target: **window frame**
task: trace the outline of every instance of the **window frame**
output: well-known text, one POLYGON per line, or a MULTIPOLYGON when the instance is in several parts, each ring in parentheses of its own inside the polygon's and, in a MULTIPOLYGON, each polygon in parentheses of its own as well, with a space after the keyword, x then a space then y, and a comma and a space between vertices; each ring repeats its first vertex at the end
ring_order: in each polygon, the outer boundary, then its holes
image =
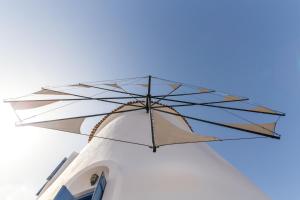
POLYGON ((78 197, 74 197, 65 185, 62 186, 59 191, 56 195, 54 199, 55 200, 66 200, 65 198, 69 198, 67 200, 78 200, 82 199, 91 195, 91 200, 102 200, 105 190, 107 183, 107 181, 104 172, 102 172, 100 177, 98 178, 96 187, 90 190, 89 190, 80 196, 78 197))
POLYGON ((104 174, 104 172, 102 172, 100 177, 97 183, 97 185, 94 191, 94 193, 91 200, 102 200, 105 190, 107 183, 106 178, 104 174))

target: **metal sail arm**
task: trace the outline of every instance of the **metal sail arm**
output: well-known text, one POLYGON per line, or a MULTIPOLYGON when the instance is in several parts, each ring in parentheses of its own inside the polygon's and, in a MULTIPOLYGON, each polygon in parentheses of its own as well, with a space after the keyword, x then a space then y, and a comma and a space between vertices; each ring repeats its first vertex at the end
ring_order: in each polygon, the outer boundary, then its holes
MULTIPOLYGON (((134 99, 145 98, 145 96, 141 97, 140 96, 134 97, 136 96, 118 97, 100 97, 98 98, 79 95, 67 92, 63 92, 51 89, 46 88, 42 88, 42 90, 33 93, 33 94, 44 95, 53 95, 57 96, 66 95, 70 96, 79 97, 80 98, 62 98, 42 99, 34 99, 18 100, 21 98, 15 99, 10 99, 3 101, 6 103, 10 103, 14 110, 23 110, 36 108, 44 106, 55 103, 55 102, 64 101, 77 101, 93 100, 111 103, 122 105, 124 105, 127 103, 117 102, 119 101, 114 101, 112 100, 123 99, 134 99)), ((135 105, 135 107, 140 107, 142 106, 135 105)))
MULTIPOLYGON (((71 95, 77 97, 85 98, 91 100, 96 100, 105 102, 117 104, 121 105, 125 105, 128 103, 123 103, 115 101, 113 101, 105 99, 95 99, 92 97, 85 96, 81 95, 78 95, 70 93, 62 92, 67 95, 71 95)), ((47 89, 49 88, 45 89, 51 91, 56 92, 60 92, 52 89, 47 89)), ((141 106, 133 105, 136 107, 140 107, 141 106)), ((43 87, 42 89, 44 89, 43 87)))
POLYGON ((210 91, 199 92, 189 93, 175 94, 171 94, 161 95, 151 96, 154 98, 170 97, 179 96, 183 96, 194 95, 203 94, 215 92, 216 91, 212 90, 210 91))
MULTIPOLYGON (((152 148, 152 147, 146 144, 130 141, 118 139, 106 137, 99 136, 97 135, 93 135, 92 138, 100 139, 109 140, 111 141, 124 143, 136 145, 148 147, 152 148)), ((80 134, 73 132, 65 131, 63 131, 68 133, 70 134, 74 134, 82 136, 90 137, 90 134, 80 133, 80 134)))
POLYGON ((265 130, 260 132, 255 130, 251 130, 246 128, 244 128, 241 126, 230 124, 221 123, 207 120, 202 119, 188 116, 170 112, 154 108, 151 109, 161 112, 166 113, 167 113, 172 115, 184 117, 184 118, 202 122, 219 126, 236 130, 252 133, 263 136, 276 139, 280 139, 280 135, 273 131, 261 126, 257 124, 252 124, 253 127, 256 127, 260 129, 258 130, 265 130), (273 134, 270 134, 271 133, 273 134))
POLYGON ((182 85, 186 87, 192 88, 201 92, 215 92, 217 91, 213 89, 209 89, 205 87, 193 85, 181 82, 174 81, 162 78, 156 77, 154 76, 153 78, 158 80, 167 82, 172 83, 178 84, 182 85))
MULTIPOLYGON (((24 122, 17 123, 16 126, 32 126, 49 129, 61 131, 75 134, 84 135, 88 135, 81 132, 81 127, 84 122, 86 118, 101 116, 105 116, 119 113, 132 112, 144 109, 145 108, 139 108, 135 109, 117 110, 112 112, 106 113, 97 114, 72 117, 66 118, 41 121, 24 123, 24 122)), ((132 142, 128 141, 127 143, 134 143, 136 142, 132 142)), ((107 138, 105 138, 99 137, 100 138, 105 139, 107 138)), ((97 137, 99 136, 93 136, 95 137, 99 138, 97 137)), ((147 146, 149 145, 145 145, 143 146, 147 146)), ((117 141, 117 139, 114 140, 117 141)), ((122 142, 121 139, 120 142, 122 142)), ((127 105, 130 106, 132 105, 127 105)), ((115 139, 110 139, 113 140, 115 139)))
MULTIPOLYGON (((113 138, 104 137, 96 135, 94 135, 93 138, 95 137, 95 138, 107 140, 118 142, 130 144, 142 146, 148 147, 152 148, 152 147, 146 144, 135 142, 124 140, 117 139, 113 138)), ((81 134, 79 135, 90 136, 89 134, 88 134, 81 134)))
MULTIPOLYGON (((16 126, 37 126, 39 124, 46 123, 57 122, 67 120, 73 120, 78 119, 95 117, 100 116, 104 116, 110 114, 115 114, 128 112, 141 110, 146 108, 142 107, 140 108, 126 110, 116 111, 105 113, 96 114, 90 115, 85 115, 74 117, 64 118, 49 120, 35 122, 21 123, 23 122, 17 123, 16 122, 16 126)), ((135 105, 129 104, 126 106, 133 106, 135 105)))
POLYGON ((205 87, 188 84, 187 83, 177 82, 170 80, 157 77, 152 77, 159 80, 168 82, 173 83, 180 84, 186 87, 192 88, 197 90, 201 93, 212 93, 212 95, 221 96, 225 97, 224 98, 224 101, 212 102, 209 103, 222 103, 238 101, 242 101, 249 100, 248 98, 235 96, 233 95, 227 94, 223 92, 220 92, 223 94, 218 94, 219 92, 213 89, 209 89, 205 87))
POLYGON ((82 99, 77 98, 73 98, 59 99, 37 99, 15 100, 4 100, 4 103, 8 103, 21 102, 31 102, 48 101, 75 101, 94 100, 108 100, 113 99, 111 100, 118 99, 133 99, 144 98, 147 96, 140 97, 136 97, 130 96, 128 97, 101 97, 97 98, 93 97, 87 98, 80 98, 82 99))
POLYGON ((185 104, 179 106, 185 106, 202 105, 207 105, 219 103, 227 103, 232 102, 245 101, 249 100, 248 98, 236 99, 230 100, 216 101, 200 103, 194 102, 185 101, 179 100, 170 99, 166 98, 154 97, 153 98, 167 101, 180 103, 184 103, 185 104))
POLYGON ((167 94, 161 97, 155 99, 159 99, 158 100, 152 103, 152 107, 153 106, 157 104, 162 100, 163 100, 174 92, 183 85, 181 84, 175 84, 170 87, 174 87, 172 88, 174 89, 167 94))
MULTIPOLYGON (((168 105, 163 105, 155 106, 155 108, 170 107, 174 108, 177 107, 191 106, 198 105, 208 107, 218 108, 230 110, 234 110, 239 111, 256 113, 273 115, 280 116, 285 116, 285 113, 283 113, 271 110, 272 109, 267 109, 263 107, 259 107, 259 106, 253 109, 247 109, 231 107, 226 106, 212 105, 214 103, 225 103, 230 101, 221 101, 219 102, 208 102, 206 103, 184 102, 184 104, 168 105)), ((173 101, 173 100, 165 99, 167 101, 173 101)), ((178 102, 180 100, 175 100, 174 101, 178 102)), ((233 102, 235 101, 231 101, 229 102, 233 102)), ((180 103, 182 102, 181 100, 180 103)))
MULTIPOLYGON (((107 82, 111 82, 124 81, 134 80, 139 79, 144 79, 149 77, 147 76, 140 76, 142 77, 138 77, 126 78, 114 79, 102 80, 98 81, 84 82, 84 84, 99 84, 107 82)), ((75 85, 77 84, 72 84, 75 85)))
MULTIPOLYGON (((95 135, 91 137, 94 137, 92 138, 100 139, 109 140, 111 141, 124 143, 136 145, 142 146, 149 147, 151 148, 152 147, 146 144, 135 142, 124 140, 117 139, 113 138, 98 136, 99 135, 95 135)), ((88 134, 81 133, 79 134, 71 132, 67 132, 69 133, 78 135, 90 137, 90 135, 88 134)))
MULTIPOLYGON (((232 107, 222 106, 214 105, 206 104, 202 106, 204 106, 218 108, 232 110, 234 110, 248 112, 258 113, 265 114, 274 115, 281 116, 285 116, 285 113, 277 112, 271 111, 273 110, 265 111, 260 111, 259 109, 255 110, 257 109, 245 109, 232 107)), ((175 106, 176 108, 176 105, 175 106)))
MULTIPOLYGON (((141 96, 135 97, 135 95, 129 94, 129 95, 137 101, 139 101, 138 98, 146 98, 146 96, 139 97, 141 96)), ((129 92, 127 91, 122 87, 120 87, 121 89, 122 90, 127 93, 129 92)), ((144 106, 146 106, 143 102, 139 102, 144 106)))
POLYGON ((81 83, 79 83, 79 85, 91 88, 99 89, 102 90, 114 92, 123 94, 132 95, 139 97, 144 97, 144 95, 133 93, 122 91, 112 89, 104 88, 92 85, 85 84, 81 83))
POLYGON ((206 142, 204 143, 211 142, 216 142, 231 141, 244 140, 248 140, 259 139, 268 138, 264 136, 256 136, 254 137, 247 137, 231 138, 227 138, 221 139, 223 138, 218 138, 214 140, 203 141, 187 142, 183 142, 173 143, 160 145, 159 147, 166 146, 181 144, 199 143, 206 142))

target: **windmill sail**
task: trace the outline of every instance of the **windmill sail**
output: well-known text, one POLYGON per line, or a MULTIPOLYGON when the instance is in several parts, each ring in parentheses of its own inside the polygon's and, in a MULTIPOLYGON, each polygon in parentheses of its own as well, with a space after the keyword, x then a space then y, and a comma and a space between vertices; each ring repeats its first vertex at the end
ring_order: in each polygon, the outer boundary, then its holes
POLYGON ((69 94, 64 92, 56 91, 49 89, 43 89, 39 91, 38 91, 32 94, 50 95, 69 95, 69 94))
POLYGON ((251 110, 253 111, 262 112, 263 113, 278 114, 285 115, 283 113, 275 111, 271 109, 261 106, 256 106, 256 107, 251 110))
POLYGON ((259 133, 265 135, 269 135, 274 136, 275 134, 275 128, 276 124, 274 121, 273 123, 255 124, 226 124, 228 125, 235 128, 241 129, 243 131, 249 131, 259 133))
POLYGON ((43 128, 61 131, 67 132, 76 133, 80 134, 81 133, 80 129, 82 124, 86 118, 87 117, 78 117, 80 118, 65 119, 53 120, 42 122, 35 122, 27 124, 19 124, 19 126, 23 126, 28 125, 43 128))
MULTIPOLYGON (((121 95, 115 96, 93 97, 81 94, 77 91, 75 94, 66 90, 61 92, 60 88, 43 88, 39 91, 32 94, 35 95, 43 95, 44 99, 15 99, 6 101, 16 110, 24 110, 50 106, 57 102, 72 101, 76 102, 81 101, 98 101, 110 103, 123 106, 130 105, 132 111, 137 111, 143 109, 147 111, 152 110, 153 114, 152 118, 153 122, 153 140, 151 146, 158 146, 181 143, 213 141, 225 141, 218 134, 210 136, 205 136, 193 133, 187 134, 186 130, 176 129, 170 125, 168 121, 161 117, 162 112, 169 114, 181 116, 185 119, 199 121, 207 124, 246 132, 267 137, 279 139, 280 135, 276 133, 275 127, 276 123, 272 123, 261 121, 254 122, 239 114, 255 113, 278 116, 284 116, 284 113, 262 106, 258 105, 247 107, 232 106, 231 104, 235 102, 245 103, 249 99, 235 95, 220 93, 215 90, 209 89, 207 87, 191 86, 186 84, 153 77, 151 83, 151 77, 142 77, 134 79, 89 83, 78 83, 64 86, 64 88, 70 87, 84 90, 95 91, 108 92, 121 95), (231 111, 240 112, 235 114, 239 119, 239 122, 231 122, 212 120, 191 116, 189 114, 174 112, 174 108, 180 108, 193 107, 199 110, 206 107, 231 112, 231 111), (200 101, 188 100, 195 95, 204 95, 203 97, 211 97, 210 100, 198 102, 200 101), (145 89, 146 94, 139 92, 131 91, 129 80, 133 86, 138 85, 145 89), (160 93, 151 96, 151 90, 155 90, 158 85, 160 93), (73 98, 62 97, 66 95, 73 98), (184 91, 189 87, 190 91, 184 91), (154 84, 153 81, 159 81, 154 84), (163 85, 165 85, 165 92, 163 85)), ((43 121, 31 122, 21 121, 19 125, 28 125, 75 133, 80 133, 80 128, 86 118, 100 116, 104 116, 108 113, 97 113, 94 115, 86 115, 43 121)), ((117 109, 117 112, 123 112, 123 109, 117 109)), ((129 142, 135 142, 128 139, 125 140, 129 142)))
MULTIPOLYGON (((84 135, 89 137, 87 145, 82 152, 72 159, 68 159, 55 170, 51 174, 46 183, 37 194, 39 200, 60 199, 96 199, 148 200, 157 199, 161 200, 170 199, 176 200, 202 198, 200 199, 261 200, 268 199, 262 192, 208 146, 206 142, 247 139, 240 137, 226 138, 227 131, 213 132, 199 128, 195 130, 190 126, 189 121, 205 124, 208 127, 221 127, 227 130, 232 130, 250 135, 255 139, 258 135, 262 138, 280 139, 280 135, 275 132, 276 123, 271 121, 277 121, 284 113, 259 105, 248 103, 249 99, 235 95, 221 93, 201 86, 193 86, 150 76, 136 78, 84 83, 78 83, 65 86, 77 91, 73 93, 68 90, 45 88, 32 94, 44 97, 37 99, 19 98, 7 101, 16 110, 23 110, 51 106, 55 108, 35 115, 30 120, 24 119, 19 122, 18 126, 31 126, 84 135), (109 107, 109 112, 98 112, 94 114, 76 115, 75 111, 67 111, 75 115, 71 117, 57 118, 40 121, 34 121, 35 117, 54 111, 60 112, 62 107, 55 107, 58 103, 67 101, 74 102, 95 103, 104 102, 117 107, 109 107), (82 131, 87 119, 96 118, 95 123, 91 131, 87 134, 82 131), (219 114, 206 113, 200 116, 196 113, 213 110, 219 114), (260 116, 273 118, 268 121, 260 116), (257 116, 250 119, 250 114, 257 116)), ((84 111, 85 107, 77 106, 84 111)))
POLYGON ((201 93, 206 93, 214 90, 210 90, 206 88, 200 87, 202 88, 198 88, 198 91, 201 93))
POLYGON ((113 84, 103 84, 117 89, 122 89, 122 87, 115 83, 111 83, 113 84))
POLYGON ((215 137, 209 136, 204 136, 184 130, 180 128, 173 125, 173 124, 163 117, 157 111, 153 113, 154 128, 155 134, 155 143, 157 146, 161 146, 175 144, 193 143, 198 142, 204 142, 215 141, 219 140, 215 137))
POLYGON ((181 85, 182 84, 174 83, 173 84, 169 84, 170 87, 175 90, 176 89, 180 87, 181 85))
POLYGON ((26 100, 28 101, 11 101, 9 102, 14 109, 16 110, 20 110, 31 109, 40 107, 55 103, 56 102, 58 101, 56 100, 52 100, 38 101, 34 100, 30 101, 26 100))
POLYGON ((229 95, 228 95, 224 97, 224 101, 237 101, 243 99, 240 97, 229 95))

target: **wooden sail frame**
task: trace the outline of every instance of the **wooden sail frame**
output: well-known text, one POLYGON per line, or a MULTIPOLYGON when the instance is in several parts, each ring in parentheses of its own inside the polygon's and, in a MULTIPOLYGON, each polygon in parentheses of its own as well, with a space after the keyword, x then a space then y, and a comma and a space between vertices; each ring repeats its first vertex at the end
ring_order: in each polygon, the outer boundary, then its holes
MULTIPOLYGON (((247 101, 250 99, 233 95, 224 95, 223 100, 202 102, 186 101, 174 98, 185 96, 190 97, 188 96, 207 94, 216 94, 217 90, 194 86, 197 90, 197 92, 189 92, 173 93, 183 86, 189 85, 188 84, 172 81, 151 76, 139 77, 139 79, 147 80, 147 83, 140 83, 136 84, 147 89, 147 94, 141 94, 134 92, 125 90, 115 79, 110 83, 105 82, 96 84, 92 82, 84 83, 80 83, 68 85, 70 87, 79 87, 88 89, 92 88, 97 90, 106 91, 126 96, 96 97, 91 97, 84 95, 75 94, 70 92, 57 90, 52 88, 43 88, 39 91, 32 94, 37 95, 54 95, 56 98, 48 99, 13 99, 5 100, 6 103, 11 103, 16 110, 21 109, 41 107, 55 102, 80 101, 87 101, 92 100, 115 104, 123 106, 130 106, 134 108, 123 111, 119 111, 103 113, 99 113, 91 115, 84 115, 72 117, 33 122, 20 121, 17 125, 20 126, 33 126, 48 127, 44 124, 68 120, 82 119, 99 116, 136 111, 145 109, 149 116, 151 127, 152 146, 147 145, 155 152, 159 145, 156 145, 155 136, 155 131, 153 123, 153 111, 182 117, 182 118, 231 129, 254 134, 264 138, 280 139, 280 135, 275 130, 276 122, 267 124, 252 123, 246 124, 232 124, 214 121, 182 114, 178 112, 173 113, 162 109, 167 108, 174 109, 178 107, 190 107, 194 106, 201 107, 209 107, 219 109, 246 112, 257 114, 274 115, 280 117, 286 114, 263 106, 257 106, 250 109, 231 106, 227 106, 227 104, 235 102, 242 102, 247 101), (168 93, 164 94, 154 95, 151 94, 152 84, 152 79, 155 79, 168 82, 168 84, 171 89, 168 93), (117 101, 120 100, 131 100, 133 99, 141 104, 139 105, 132 103, 117 101), (59 98, 63 95, 73 96, 70 98, 59 98), (161 104, 160 101, 171 102, 171 104, 161 104), (222 104, 226 102, 226 106, 222 104)), ((219 138, 213 141, 226 141, 223 139, 219 138)), ((71 132, 73 131, 63 130, 60 131, 71 132)), ((128 141, 124 141, 130 143, 135 143, 128 141)), ((179 144, 180 142, 175 143, 179 144)))

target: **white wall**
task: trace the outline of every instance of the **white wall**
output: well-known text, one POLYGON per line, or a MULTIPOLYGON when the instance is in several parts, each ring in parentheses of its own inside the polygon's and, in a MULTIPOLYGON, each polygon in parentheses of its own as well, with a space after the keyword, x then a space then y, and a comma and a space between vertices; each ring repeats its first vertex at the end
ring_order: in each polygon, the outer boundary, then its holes
MULTIPOLYGON (((107 185, 103 199, 106 200, 169 200, 192 200, 196 199, 215 200, 254 200, 263 200, 268 199, 262 192, 227 162, 220 157, 210 148, 205 143, 175 145, 162 147, 158 148, 156 153, 153 153, 151 148, 146 147, 94 138, 82 151, 77 157, 54 183, 48 189, 40 198, 42 200, 48 200, 53 198, 62 185, 66 185, 74 195, 80 194, 85 190, 89 189, 89 179, 91 174, 95 172, 101 173, 104 169, 107 179, 107 185)), ((96 135, 118 139, 126 139, 133 141, 147 144, 151 144, 151 134, 149 116, 144 110, 126 113, 121 114, 98 132, 96 135)), ((187 126, 180 117, 168 116, 167 118, 183 128, 188 130, 187 126)))

